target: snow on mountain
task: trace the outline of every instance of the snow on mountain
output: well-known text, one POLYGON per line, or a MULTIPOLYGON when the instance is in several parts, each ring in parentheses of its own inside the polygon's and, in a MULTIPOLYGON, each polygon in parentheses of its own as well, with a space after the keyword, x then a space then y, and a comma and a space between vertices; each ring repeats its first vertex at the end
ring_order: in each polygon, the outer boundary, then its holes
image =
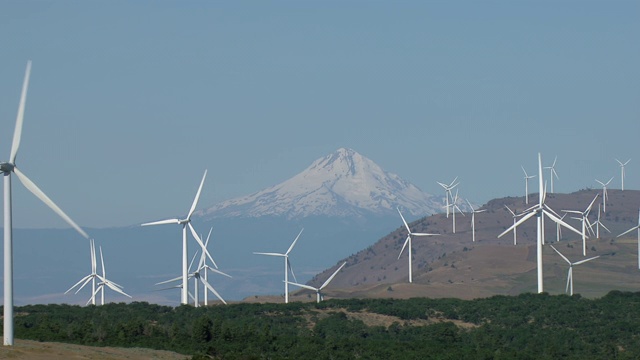
POLYGON ((197 215, 207 218, 281 216, 291 219, 317 215, 335 217, 359 217, 372 214, 379 215, 395 213, 398 206, 404 211, 414 216, 423 216, 443 211, 442 198, 430 195, 396 175, 385 171, 374 162, 351 149, 341 148, 333 153, 315 161, 304 171, 279 184, 250 195, 225 201, 207 209, 199 211, 197 215))

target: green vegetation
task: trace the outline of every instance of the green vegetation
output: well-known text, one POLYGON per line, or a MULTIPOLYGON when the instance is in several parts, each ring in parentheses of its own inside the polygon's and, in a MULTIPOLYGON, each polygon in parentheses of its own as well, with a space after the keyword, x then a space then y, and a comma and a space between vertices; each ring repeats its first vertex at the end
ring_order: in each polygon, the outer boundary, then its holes
POLYGON ((196 308, 185 306, 175 308, 144 303, 110 304, 104 306, 36 305, 16 307, 15 333, 17 338, 100 346, 143 347, 193 354, 194 358, 237 359, 556 359, 637 359, 640 354, 640 293, 614 291, 599 299, 586 299, 579 296, 551 296, 547 294, 523 294, 515 297, 503 296, 473 300, 415 298, 406 300, 380 299, 331 300, 320 303, 260 304, 237 304, 196 308))

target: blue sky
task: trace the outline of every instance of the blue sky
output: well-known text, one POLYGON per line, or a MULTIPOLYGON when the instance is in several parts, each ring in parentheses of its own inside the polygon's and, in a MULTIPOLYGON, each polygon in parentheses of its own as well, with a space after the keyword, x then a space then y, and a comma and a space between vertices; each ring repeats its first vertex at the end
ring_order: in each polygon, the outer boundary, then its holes
MULTIPOLYGON (((34 60, 21 149, 17 161, 22 170, 83 227, 104 227, 137 224, 187 212, 205 167, 209 172, 200 207, 260 190, 291 177, 319 158, 341 147, 350 147, 428 192, 441 194, 436 181, 449 181, 459 175, 461 195, 481 204, 494 197, 524 195, 521 164, 534 173, 539 150, 548 166, 558 155, 556 192, 569 192, 597 185, 594 180, 615 177, 612 188, 619 188, 620 172, 614 158, 631 159, 624 187, 640 189, 640 157, 637 153, 640 130, 640 1, 404 1, 400 2, 364 1, 189 1, 86 2, 82 1, 3 1, 0 10, 0 159, 7 160, 26 60, 34 60)), ((14 181, 14 224, 18 227, 65 227, 65 223, 14 181)))

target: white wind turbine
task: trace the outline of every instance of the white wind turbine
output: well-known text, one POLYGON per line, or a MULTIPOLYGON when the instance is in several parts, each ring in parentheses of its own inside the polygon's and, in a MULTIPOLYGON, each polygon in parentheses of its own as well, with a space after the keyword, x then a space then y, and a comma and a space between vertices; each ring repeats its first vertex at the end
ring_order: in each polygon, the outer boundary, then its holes
POLYGON ((558 180, 559 178, 556 171, 555 172, 555 167, 557 159, 557 156, 556 156, 552 165, 548 167, 544 167, 544 169, 549 169, 550 171, 550 177, 551 193, 554 193, 554 175, 558 180))
POLYGON ((465 216, 461 209, 459 208, 457 204, 458 198, 458 191, 456 191, 456 193, 452 203, 447 206, 450 206, 452 208, 453 222, 453 233, 456 233, 456 208, 460 213, 461 215, 465 216))
POLYGON ((599 255, 597 256, 586 259, 581 260, 573 263, 566 257, 562 254, 552 245, 550 245, 556 253, 558 253, 569 265, 568 273, 567 278, 567 283, 566 287, 565 292, 568 292, 571 297, 573 294, 573 278, 572 274, 573 266, 579 265, 586 262, 593 260, 600 257, 599 255))
POLYGON ((545 194, 543 186, 542 161, 540 152, 538 154, 539 200, 538 204, 528 209, 524 212, 524 216, 511 227, 507 229, 497 237, 501 237, 529 219, 535 215, 537 219, 537 265, 538 287, 538 291, 539 293, 543 292, 543 278, 542 255, 542 235, 543 231, 542 222, 542 216, 545 215, 555 222, 558 223, 576 233, 579 234, 581 233, 566 223, 550 211, 548 207, 544 202, 545 198, 545 194))
POLYGON ((411 236, 437 236, 440 234, 420 233, 415 233, 411 231, 408 224, 402 214, 398 207, 398 211, 407 230, 408 234, 400 253, 398 259, 400 258, 404 250, 407 245, 409 246, 408 250, 409 256, 409 283, 412 283, 412 251, 411 236))
POLYGON ((617 159, 615 159, 619 164, 621 168, 621 190, 624 191, 624 186, 625 170, 625 166, 629 163, 631 159, 630 159, 623 163, 617 159))
POLYGON ((289 296, 288 285, 289 284, 288 279, 289 270, 297 283, 297 280, 291 266, 288 256, 292 250, 298 240, 304 229, 301 230, 285 253, 274 253, 254 252, 254 254, 260 255, 275 256, 284 257, 284 272, 285 294, 285 303, 288 303, 289 296))
POLYGON ((457 175, 452 182, 448 184, 437 182, 440 186, 444 188, 445 192, 446 210, 447 211, 446 216, 448 219, 449 215, 449 209, 450 205, 449 202, 449 198, 453 199, 453 194, 452 196, 451 190, 456 187, 459 183, 460 182, 456 183, 456 182, 458 178, 457 175))
POLYGON ((596 225, 596 238, 599 239, 600 239, 599 231, 599 227, 602 226, 607 232, 611 233, 611 232, 601 221, 601 206, 599 203, 598 208, 598 213, 597 220, 592 224, 590 225, 596 225))
POLYGON ((640 270, 640 211, 639 209, 639 214, 638 225, 633 227, 617 236, 618 238, 631 232, 637 229, 638 231, 638 267, 640 270))
POLYGON ((224 303, 226 303, 210 284, 208 277, 208 272, 216 273, 227 277, 232 278, 231 276, 223 272, 219 271, 216 263, 211 259, 212 263, 215 268, 210 267, 206 262, 207 258, 205 255, 205 251, 208 245, 212 230, 211 228, 207 237, 202 254, 199 261, 198 268, 193 274, 196 280, 201 282, 204 288, 204 306, 208 305, 208 290, 209 290, 224 303))
MULTIPOLYGON (((106 286, 114 291, 119 293, 130 298, 132 297, 124 292, 122 286, 116 283, 111 281, 106 278, 106 272, 103 255, 101 246, 99 247, 101 260, 102 272, 102 276, 98 275, 97 277, 101 280, 97 287, 94 291, 92 298, 87 303, 93 299, 95 302, 95 296, 99 292, 101 292, 101 305, 104 305, 105 303, 104 287, 106 286)), ((95 246, 92 252, 95 258, 95 246)))
POLYGON ((613 176, 610 180, 605 183, 600 181, 597 179, 594 180, 599 183, 602 187, 603 203, 602 201, 603 207, 603 212, 607 213, 606 212, 606 201, 608 197, 607 191, 607 187, 609 184, 613 179, 613 176))
POLYGON ((472 211, 471 221, 472 233, 472 241, 475 242, 475 214, 487 211, 486 209, 479 210, 475 210, 470 202, 469 203, 468 199, 466 200, 469 206, 472 211))
POLYGON ((599 195, 597 194, 587 208, 583 211, 569 210, 562 210, 563 212, 570 213, 579 214, 581 217, 574 217, 574 219, 581 221, 582 230, 581 234, 583 242, 583 256, 586 256, 586 243, 587 233, 586 235, 587 229, 591 229, 591 225, 588 219, 589 214, 593 205, 595 201, 599 195))
POLYGON ((529 202, 528 193, 529 195, 528 186, 528 181, 536 176, 537 175, 533 175, 529 176, 523 166, 521 166, 522 169, 524 173, 525 185, 525 203, 528 204, 529 202))
POLYGON ((514 211, 513 211, 506 205, 504 205, 507 210, 512 214, 513 222, 514 226, 511 227, 513 227, 514 245, 517 245, 517 230, 515 226, 518 217, 522 216, 524 214, 520 214, 516 215, 514 211))
POLYGON ((95 300, 96 288, 96 280, 98 279, 96 258, 95 249, 94 239, 89 239, 90 243, 91 273, 87 275, 82 278, 64 293, 65 294, 69 293, 70 291, 79 286, 79 287, 75 293, 76 294, 90 282, 92 283, 91 296, 87 304, 91 303, 92 305, 96 304, 95 300))
POLYGON ((321 292, 332 280, 337 274, 346 264, 348 262, 344 262, 323 284, 320 287, 316 288, 308 285, 296 283, 294 282, 289 282, 289 284, 311 290, 316 291, 317 297, 317 303, 318 303, 324 299, 324 298, 321 292))
POLYGON ((28 60, 21 94, 10 154, 9 161, 5 162, 0 162, 0 171, 4 176, 4 318, 3 322, 4 346, 11 346, 14 344, 13 295, 13 250, 12 227, 12 206, 11 173, 15 174, 24 186, 38 198, 42 201, 62 218, 79 233, 85 238, 89 240, 89 236, 23 173, 19 170, 16 164, 16 159, 21 139, 25 107, 31 68, 31 61, 28 60))
MULTIPOLYGON (((188 260, 187 237, 187 226, 193 235, 193 236, 201 247, 204 247, 204 245, 195 230, 191 224, 191 217, 196 208, 207 173, 206 169, 191 207, 185 219, 181 219, 175 218, 146 223, 142 224, 142 226, 169 224, 175 224, 182 225, 182 243, 183 247, 182 262, 182 278, 183 282, 182 285, 181 304, 188 304, 188 260)), ((205 251, 210 259, 212 259, 205 248, 205 251)))

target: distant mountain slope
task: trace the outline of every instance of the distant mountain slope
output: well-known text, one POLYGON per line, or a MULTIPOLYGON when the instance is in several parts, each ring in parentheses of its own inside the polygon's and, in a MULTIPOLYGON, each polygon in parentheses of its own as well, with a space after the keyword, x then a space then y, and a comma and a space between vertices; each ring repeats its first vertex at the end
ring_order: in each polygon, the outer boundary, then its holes
POLYGON ((196 213, 206 220, 227 217, 252 217, 275 216, 291 219, 311 216, 354 217, 393 214, 398 206, 413 216, 422 216, 444 211, 441 197, 435 197, 422 191, 414 185, 391 173, 385 171, 373 161, 350 149, 341 148, 333 153, 315 161, 304 171, 279 184, 250 195, 226 201, 196 213))
MULTIPOLYGON (((518 228, 516 246, 511 232, 499 239, 497 235, 513 224, 513 220, 505 205, 518 213, 528 208, 523 197, 509 197, 491 200, 481 208, 488 211, 476 215, 476 242, 472 242, 470 216, 457 218, 457 234, 452 234, 452 219, 440 214, 423 218, 410 224, 412 231, 441 234, 433 237, 413 237, 413 284, 408 284, 408 255, 406 251, 397 259, 407 234, 403 225, 369 247, 338 262, 313 278, 308 284, 318 287, 344 260, 348 264, 333 280, 324 293, 342 297, 410 297, 415 296, 472 298, 502 294, 513 294, 536 291, 536 220, 531 219, 518 228)), ((586 296, 601 296, 612 289, 637 291, 640 274, 638 267, 638 246, 635 232, 620 238, 616 236, 638 224, 638 208, 640 204, 640 191, 632 190, 608 190, 607 213, 601 213, 601 221, 612 233, 600 228, 600 240, 591 235, 587 242, 587 257, 601 255, 598 259, 574 268, 574 290, 586 296)), ((545 292, 564 293, 568 266, 548 245, 553 245, 572 261, 582 260, 582 237, 563 228, 561 241, 556 240, 556 225, 547 219, 545 227, 546 244, 543 249, 545 292)), ((571 194, 548 194, 546 204, 562 214, 561 210, 584 210, 600 190, 582 190, 571 194)), ((602 201, 601 195, 596 201, 590 215, 591 223, 597 218, 598 206, 602 201)), ((580 223, 566 216, 565 220, 579 230, 580 223)), ((536 194, 529 200, 537 202, 536 194)))

